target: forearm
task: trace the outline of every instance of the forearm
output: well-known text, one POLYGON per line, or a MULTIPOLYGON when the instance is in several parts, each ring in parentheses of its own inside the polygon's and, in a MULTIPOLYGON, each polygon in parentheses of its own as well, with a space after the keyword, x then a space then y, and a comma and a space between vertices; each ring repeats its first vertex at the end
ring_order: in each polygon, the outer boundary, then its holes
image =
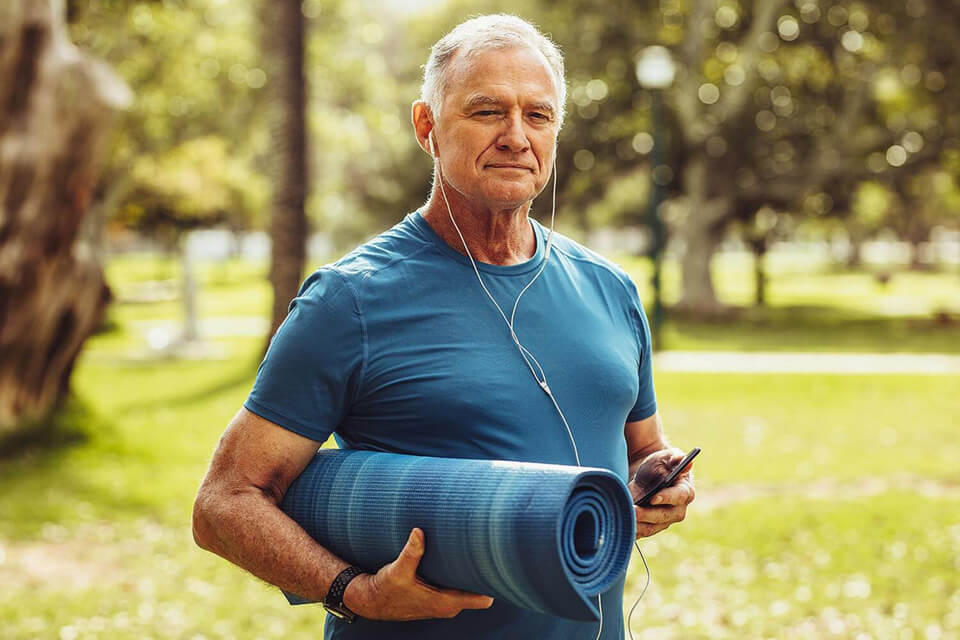
POLYGON ((663 432, 662 423, 658 412, 645 419, 626 423, 624 432, 627 446, 627 460, 631 478, 643 460, 651 454, 671 446, 663 432))
POLYGON ((274 500, 259 489, 251 488, 241 492, 200 493, 194 509, 194 537, 200 546, 247 570, 256 576, 287 591, 312 600, 321 601, 336 575, 349 564, 317 543, 295 522, 278 508, 274 500))

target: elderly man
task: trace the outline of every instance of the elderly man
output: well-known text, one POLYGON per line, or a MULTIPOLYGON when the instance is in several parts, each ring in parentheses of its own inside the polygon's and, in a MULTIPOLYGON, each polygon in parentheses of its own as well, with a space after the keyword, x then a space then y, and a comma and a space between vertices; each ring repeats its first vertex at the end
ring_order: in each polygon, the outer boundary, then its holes
MULTIPOLYGON (((430 456, 513 460, 604 467, 626 479, 645 460, 675 463, 683 454, 666 443, 656 411, 648 325, 633 283, 619 267, 527 217, 532 202, 551 178, 565 99, 563 60, 557 48, 531 25, 515 16, 478 17, 458 26, 434 46, 426 67, 421 99, 412 105, 413 126, 418 143, 435 161, 434 183, 426 205, 335 263, 318 269, 305 281, 260 367, 253 391, 222 437, 195 503, 194 532, 197 543, 285 590, 325 604, 337 617, 327 615, 324 638, 523 638, 527 639, 622 638, 623 579, 601 597, 602 624, 571 620, 522 609, 484 595, 437 588, 422 581, 416 572, 425 547, 425 532, 415 527, 398 558, 374 574, 364 573, 316 543, 277 507, 289 486, 332 432, 341 447, 430 456)), ((689 471, 654 499, 655 506, 636 509, 638 537, 652 535, 682 519, 695 491, 689 471)))

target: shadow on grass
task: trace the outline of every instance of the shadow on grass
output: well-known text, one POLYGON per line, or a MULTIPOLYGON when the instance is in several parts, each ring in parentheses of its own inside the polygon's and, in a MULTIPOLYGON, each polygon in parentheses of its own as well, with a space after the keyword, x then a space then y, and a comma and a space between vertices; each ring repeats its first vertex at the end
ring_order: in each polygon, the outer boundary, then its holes
POLYGON ((86 443, 94 433, 110 427, 85 402, 74 396, 70 396, 63 407, 44 419, 22 425, 15 432, 0 437, 0 461, 8 461, 15 458, 52 451, 61 451, 70 447, 86 443))
POLYGON ((118 416, 124 416, 134 413, 176 406, 180 407, 194 405, 198 403, 209 401, 211 397, 236 390, 238 387, 251 385, 260 361, 257 359, 239 367, 228 376, 213 381, 208 385, 185 392, 163 397, 154 397, 146 400, 118 406, 114 413, 118 416))

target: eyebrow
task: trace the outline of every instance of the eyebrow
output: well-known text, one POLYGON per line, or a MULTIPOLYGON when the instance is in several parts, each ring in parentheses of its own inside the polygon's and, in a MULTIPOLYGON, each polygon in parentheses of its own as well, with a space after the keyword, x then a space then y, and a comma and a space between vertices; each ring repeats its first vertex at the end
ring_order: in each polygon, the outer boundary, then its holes
MULTIPOLYGON (((504 102, 500 99, 495 97, 481 94, 475 94, 466 101, 465 105, 468 109, 481 106, 503 106, 504 102)), ((555 116, 555 108, 548 102, 537 102, 529 105, 531 109, 548 112, 551 116, 555 116)))

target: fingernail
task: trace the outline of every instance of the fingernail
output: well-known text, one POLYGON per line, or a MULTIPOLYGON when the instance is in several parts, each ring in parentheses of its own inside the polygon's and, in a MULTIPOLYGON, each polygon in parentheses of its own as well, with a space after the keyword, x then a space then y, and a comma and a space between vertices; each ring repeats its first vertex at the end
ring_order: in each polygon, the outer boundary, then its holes
POLYGON ((652 500, 652 504, 658 504, 662 503, 662 498, 658 497, 657 497, 652 500))

